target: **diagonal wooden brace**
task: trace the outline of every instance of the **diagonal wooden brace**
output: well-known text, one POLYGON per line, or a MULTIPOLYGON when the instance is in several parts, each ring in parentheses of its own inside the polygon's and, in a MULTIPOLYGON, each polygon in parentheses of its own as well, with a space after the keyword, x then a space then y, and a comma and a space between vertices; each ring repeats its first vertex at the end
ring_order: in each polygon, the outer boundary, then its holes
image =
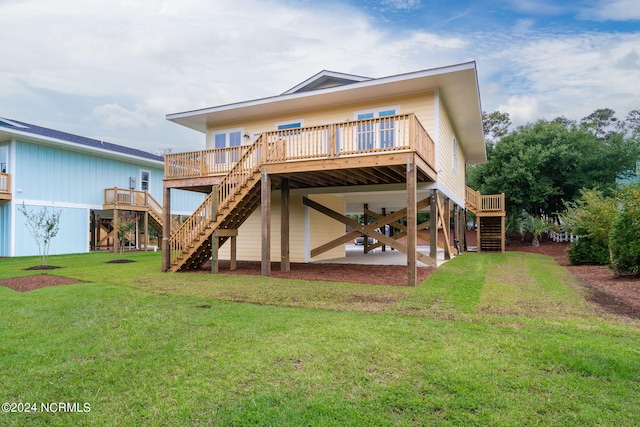
MULTIPOLYGON (((344 240, 344 243, 354 237, 348 237, 346 236, 362 234, 376 239, 402 253, 407 254, 408 250, 407 246, 377 231, 377 228, 387 223, 386 220, 394 221, 399 218, 389 219, 397 215, 401 215, 400 211, 393 214, 388 217, 376 221, 368 225, 364 225, 305 197, 303 197, 303 204, 336 220, 354 229, 354 231, 348 233, 344 236, 329 243, 333 244, 332 248, 338 245, 333 242, 344 240)), ((421 253, 416 251, 417 257, 420 261, 429 266, 434 267, 437 265, 434 259, 421 253)), ((315 256, 329 249, 325 247, 329 244, 325 244, 311 251, 311 255, 315 256), (317 251, 323 247, 322 252, 317 251)))

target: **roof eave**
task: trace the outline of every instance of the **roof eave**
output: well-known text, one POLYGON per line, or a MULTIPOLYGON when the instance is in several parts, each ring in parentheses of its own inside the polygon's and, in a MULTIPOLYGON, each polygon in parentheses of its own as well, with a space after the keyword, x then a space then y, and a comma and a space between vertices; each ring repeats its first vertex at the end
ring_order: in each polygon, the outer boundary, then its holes
POLYGON ((0 128, 0 137, 4 134, 16 139, 27 142, 42 143, 53 146, 61 146, 78 151, 88 153, 99 154, 105 157, 124 160, 133 161, 138 164, 157 166, 163 167, 164 161, 151 159, 105 149, 98 148, 63 140, 58 138, 48 137, 14 129, 0 128))
POLYGON ((357 82, 351 84, 320 89, 308 92, 298 92, 172 114, 166 116, 167 120, 201 132, 206 133, 208 125, 218 122, 223 123, 280 114, 292 113, 330 105, 377 99, 404 94, 440 89, 441 95, 448 106, 453 124, 458 131, 459 140, 468 162, 481 163, 487 161, 481 120, 482 114, 475 61, 455 65, 357 82))

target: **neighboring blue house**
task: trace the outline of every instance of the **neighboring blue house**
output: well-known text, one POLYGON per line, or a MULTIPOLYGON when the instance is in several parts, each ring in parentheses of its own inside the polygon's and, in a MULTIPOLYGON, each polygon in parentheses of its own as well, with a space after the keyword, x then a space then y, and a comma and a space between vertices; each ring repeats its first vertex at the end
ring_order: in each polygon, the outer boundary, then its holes
MULTIPOLYGON (((136 215, 139 219, 134 245, 143 246, 149 235, 142 230, 153 228, 161 235, 162 217, 156 211, 162 212, 164 161, 162 157, 131 148, 66 133, 18 121, 0 118, 0 256, 15 256, 38 255, 38 250, 34 240, 25 226, 25 218, 17 209, 23 204, 30 210, 46 207, 61 210, 59 234, 51 241, 50 254, 82 253, 97 249, 113 248, 113 220, 123 215, 136 215)), ((203 199, 200 194, 176 190, 172 196, 172 215, 190 215, 203 199)))

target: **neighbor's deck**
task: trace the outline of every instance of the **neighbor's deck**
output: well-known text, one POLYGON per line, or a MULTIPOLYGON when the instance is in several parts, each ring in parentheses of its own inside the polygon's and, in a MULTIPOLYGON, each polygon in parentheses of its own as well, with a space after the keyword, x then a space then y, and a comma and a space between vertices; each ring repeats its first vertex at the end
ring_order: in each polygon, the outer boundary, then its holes
POLYGON ((11 176, 6 173, 0 173, 0 200, 11 200, 12 197, 11 192, 11 176))
MULTIPOLYGON (((408 114, 328 125, 264 132, 261 137, 265 149, 255 150, 255 161, 267 169, 268 174, 289 178, 291 188, 406 183, 406 163, 415 161, 418 171, 418 181, 431 182, 436 180, 435 163, 435 143, 414 114, 408 114)), ((219 183, 251 146, 245 145, 235 147, 171 154, 165 155, 165 187, 170 188, 179 188, 210 193, 212 185, 219 183)))

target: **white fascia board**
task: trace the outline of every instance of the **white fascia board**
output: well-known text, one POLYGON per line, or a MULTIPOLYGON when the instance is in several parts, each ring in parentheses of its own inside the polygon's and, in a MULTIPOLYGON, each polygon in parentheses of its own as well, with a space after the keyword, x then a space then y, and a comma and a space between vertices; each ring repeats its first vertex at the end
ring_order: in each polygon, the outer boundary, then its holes
MULTIPOLYGON (((319 106, 331 105, 329 100, 339 93, 348 94, 361 91, 362 95, 370 93, 370 89, 377 87, 383 87, 391 83, 398 83, 409 82, 405 86, 411 86, 410 82, 432 77, 445 75, 455 72, 469 70, 475 70, 475 62, 467 63, 427 70, 368 80, 347 85, 333 87, 312 91, 273 96, 190 111, 175 113, 166 115, 166 119, 204 133, 207 128, 207 118, 212 118, 219 115, 229 117, 229 120, 245 117, 258 117, 266 113, 259 114, 268 105, 273 106, 272 110, 295 110, 295 108, 283 108, 295 104, 303 104, 299 101, 310 99, 319 100, 315 103, 309 102, 309 107, 313 104, 319 106), (230 112, 238 112, 235 116, 231 118, 230 112)), ((354 97, 346 96, 345 101, 353 101, 354 97)), ((434 81, 433 88, 438 87, 438 82, 434 81)), ((371 98, 379 97, 372 94, 371 98)), ((389 91, 393 93, 393 88, 389 91)))

